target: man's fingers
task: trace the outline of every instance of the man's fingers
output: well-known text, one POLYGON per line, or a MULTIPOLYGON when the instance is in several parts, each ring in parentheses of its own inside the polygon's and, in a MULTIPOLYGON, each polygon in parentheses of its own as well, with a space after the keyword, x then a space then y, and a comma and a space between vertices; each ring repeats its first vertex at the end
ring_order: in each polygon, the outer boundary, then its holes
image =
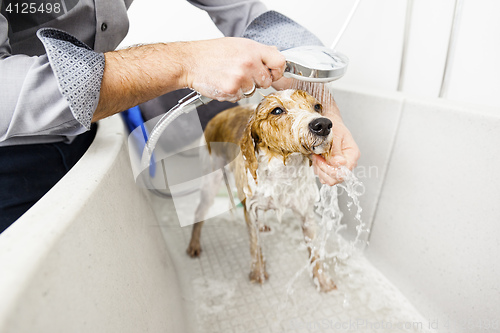
POLYGON ((322 156, 318 155, 313 155, 313 162, 314 170, 317 175, 322 183, 332 186, 339 183, 343 181, 342 177, 340 176, 338 167, 343 164, 335 166, 326 161, 322 156))
POLYGON ((325 172, 320 168, 319 167, 317 174, 322 184, 326 184, 330 186, 336 185, 337 184, 343 181, 343 179, 342 178, 338 178, 329 173, 325 172))
POLYGON ((283 73, 286 67, 286 61, 284 56, 280 53, 276 47, 272 46, 266 46, 264 50, 261 55, 263 64, 270 70, 270 74, 272 79, 272 81, 276 81, 280 79, 283 75, 283 73))
POLYGON ((254 76, 254 83, 255 81, 257 87, 260 88, 266 89, 270 87, 273 81, 272 78, 271 74, 269 70, 266 66, 262 65, 262 67, 260 71, 255 75, 254 76))
POLYGON ((284 71, 285 67, 277 69, 269 69, 271 74, 272 82, 275 82, 282 78, 283 76, 284 71))

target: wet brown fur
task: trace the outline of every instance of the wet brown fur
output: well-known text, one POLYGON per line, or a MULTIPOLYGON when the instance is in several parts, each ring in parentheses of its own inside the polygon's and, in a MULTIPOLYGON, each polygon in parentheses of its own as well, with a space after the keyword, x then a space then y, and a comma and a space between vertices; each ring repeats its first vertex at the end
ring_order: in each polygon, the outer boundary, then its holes
MULTIPOLYGON (((284 163, 290 154, 300 152, 306 155, 311 155, 310 148, 299 143, 292 138, 291 122, 288 114, 276 116, 269 113, 276 108, 283 108, 287 113, 294 109, 308 110, 312 113, 319 113, 313 107, 320 102, 304 91, 298 90, 291 95, 291 100, 282 100, 278 94, 271 94, 265 97, 256 108, 252 106, 240 106, 223 111, 213 118, 209 123, 205 131, 205 138, 208 145, 210 154, 212 154, 210 142, 230 142, 239 146, 244 157, 245 169, 249 170, 253 178, 257 181, 256 171, 258 167, 256 155, 259 151, 264 151, 269 158, 276 157, 282 158, 284 163)), ((233 161, 237 156, 238 151, 234 149, 225 150, 214 153, 221 154, 229 161, 233 161)))

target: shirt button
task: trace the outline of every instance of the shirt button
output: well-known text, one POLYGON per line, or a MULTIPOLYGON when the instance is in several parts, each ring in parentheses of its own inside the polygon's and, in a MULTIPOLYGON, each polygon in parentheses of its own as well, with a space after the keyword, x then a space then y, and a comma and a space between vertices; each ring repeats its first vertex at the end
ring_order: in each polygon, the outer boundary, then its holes
POLYGON ((107 30, 108 27, 106 23, 102 23, 101 27, 101 31, 103 31, 103 32, 107 30))

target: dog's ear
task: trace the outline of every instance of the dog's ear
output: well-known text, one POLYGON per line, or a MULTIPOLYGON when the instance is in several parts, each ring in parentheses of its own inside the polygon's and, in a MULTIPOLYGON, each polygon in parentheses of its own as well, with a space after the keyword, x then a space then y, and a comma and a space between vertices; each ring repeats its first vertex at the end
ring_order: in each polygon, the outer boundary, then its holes
POLYGON ((247 125, 245 129, 242 137, 240 141, 240 146, 242 155, 245 162, 245 166, 250 172, 256 183, 257 181, 257 176, 256 172, 258 167, 258 163, 256 155, 257 150, 257 146, 260 139, 257 133, 254 128, 254 122, 252 117, 247 125))

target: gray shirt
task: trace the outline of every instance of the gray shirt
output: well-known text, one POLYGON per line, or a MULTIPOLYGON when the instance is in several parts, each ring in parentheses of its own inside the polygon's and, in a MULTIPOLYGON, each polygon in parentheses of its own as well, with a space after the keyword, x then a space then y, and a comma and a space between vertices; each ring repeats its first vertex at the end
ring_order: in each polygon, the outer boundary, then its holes
MULTIPOLYGON (((128 28, 127 10, 133 0, 62 0, 57 8, 52 4, 50 14, 45 6, 43 14, 38 4, 34 13, 22 13, 22 6, 12 6, 12 2, 0 1, 0 146, 37 143, 62 142, 71 142, 74 137, 88 130, 94 112, 97 106, 104 65, 104 52, 114 50, 127 34, 128 28)), ((257 0, 187 0, 192 4, 206 11, 225 36, 243 36, 271 45, 281 45, 281 49, 304 44, 320 44, 316 37, 289 19, 276 12, 266 12, 265 6, 257 0)), ((49 2, 39 2, 46 6, 49 2)))

